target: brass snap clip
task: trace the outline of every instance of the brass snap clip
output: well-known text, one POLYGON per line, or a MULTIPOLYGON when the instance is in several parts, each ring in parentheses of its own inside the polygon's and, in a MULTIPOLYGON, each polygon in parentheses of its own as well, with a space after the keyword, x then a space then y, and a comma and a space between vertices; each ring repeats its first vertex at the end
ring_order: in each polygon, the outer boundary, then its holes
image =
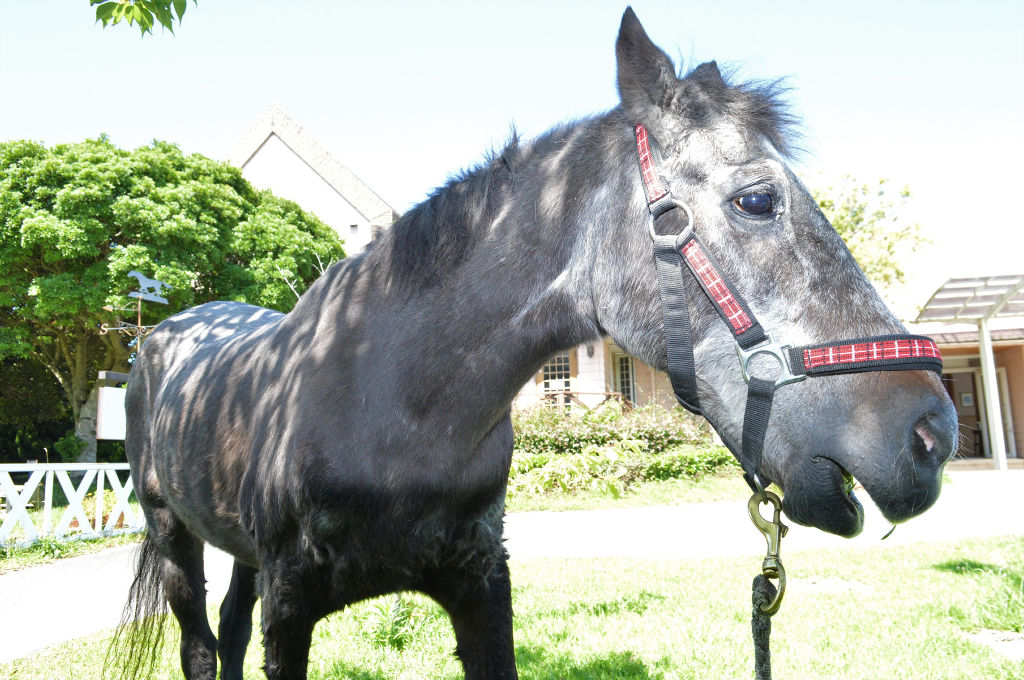
POLYGON ((762 573, 767 579, 778 579, 777 593, 770 603, 761 607, 763 613, 770 616, 778 611, 786 589, 786 575, 780 556, 781 540, 788 531, 788 526, 781 521, 781 512, 782 506, 781 499, 774 493, 767 491, 762 491, 752 495, 748 503, 748 512, 753 523, 764 536, 767 542, 767 553, 762 564, 762 573), (765 519, 760 512, 761 503, 769 503, 774 506, 774 512, 772 520, 765 519))

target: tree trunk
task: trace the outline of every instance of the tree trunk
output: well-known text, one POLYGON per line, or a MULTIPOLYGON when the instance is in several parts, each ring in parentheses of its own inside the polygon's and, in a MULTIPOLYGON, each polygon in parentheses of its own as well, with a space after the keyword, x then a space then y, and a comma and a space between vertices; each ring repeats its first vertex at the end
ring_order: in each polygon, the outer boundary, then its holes
POLYGON ((98 407, 98 386, 94 385, 86 401, 81 405, 75 425, 75 433, 77 437, 85 442, 86 446, 75 461, 81 463, 95 463, 97 455, 96 422, 98 407))

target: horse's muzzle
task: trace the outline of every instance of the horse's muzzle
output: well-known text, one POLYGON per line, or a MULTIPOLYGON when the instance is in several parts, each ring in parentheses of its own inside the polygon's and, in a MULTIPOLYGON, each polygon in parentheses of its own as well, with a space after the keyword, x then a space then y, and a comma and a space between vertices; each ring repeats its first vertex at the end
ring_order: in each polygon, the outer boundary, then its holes
POLYGON ((894 523, 903 522, 927 510, 938 499, 943 468, 955 451, 957 440, 957 419, 955 409, 939 380, 931 375, 891 375, 884 378, 852 378, 854 393, 869 388, 877 395, 880 387, 889 387, 887 398, 846 402, 835 400, 820 410, 814 409, 804 415, 815 420, 814 432, 784 461, 779 477, 784 493, 783 510, 795 522, 847 537, 857 535, 863 527, 863 507, 854 493, 855 481, 861 483, 885 518, 894 523))

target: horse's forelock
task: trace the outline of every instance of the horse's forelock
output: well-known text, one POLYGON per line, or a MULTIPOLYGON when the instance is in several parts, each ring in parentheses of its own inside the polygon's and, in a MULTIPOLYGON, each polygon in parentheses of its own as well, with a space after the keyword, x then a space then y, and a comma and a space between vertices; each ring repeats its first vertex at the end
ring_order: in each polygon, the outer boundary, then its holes
POLYGON ((791 110, 785 96, 790 90, 784 79, 734 82, 735 73, 731 68, 722 75, 714 61, 699 65, 680 76, 680 94, 676 101, 683 114, 695 125, 707 124, 718 115, 725 116, 740 128, 763 134, 784 157, 791 158, 799 152, 799 119, 791 110))

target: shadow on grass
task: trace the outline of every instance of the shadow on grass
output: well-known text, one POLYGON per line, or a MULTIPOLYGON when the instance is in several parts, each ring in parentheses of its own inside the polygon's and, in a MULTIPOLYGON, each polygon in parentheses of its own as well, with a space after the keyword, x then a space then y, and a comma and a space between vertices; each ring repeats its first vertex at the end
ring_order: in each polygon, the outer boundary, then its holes
POLYGON ((1009 588, 1016 590, 1024 589, 1024 575, 1004 566, 998 566, 969 559, 956 559, 932 565, 936 570, 970 576, 981 574, 989 574, 1002 579, 1009 588))
POLYGON ((611 616, 626 612, 638 614, 643 614, 652 603, 657 603, 665 600, 667 596, 642 590, 640 593, 627 595, 617 600, 594 603, 580 602, 573 602, 566 611, 570 616, 579 613, 584 613, 594 616, 611 616))
POLYGON ((636 658, 629 652, 612 652, 603 657, 582 662, 567 656, 554 654, 546 650, 519 646, 516 651, 517 664, 520 680, 659 680, 664 676, 659 672, 653 675, 644 663, 636 658))

